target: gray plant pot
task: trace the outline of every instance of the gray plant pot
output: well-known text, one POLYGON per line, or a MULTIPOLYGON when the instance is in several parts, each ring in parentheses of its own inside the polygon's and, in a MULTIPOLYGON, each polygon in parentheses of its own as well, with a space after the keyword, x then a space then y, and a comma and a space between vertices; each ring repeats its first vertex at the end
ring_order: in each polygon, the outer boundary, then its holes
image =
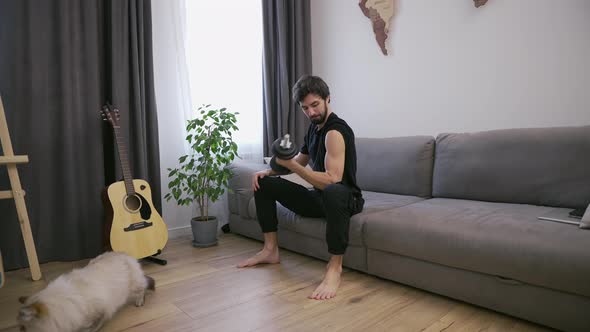
POLYGON ((212 246, 217 245, 218 219, 217 221, 216 217, 209 216, 209 220, 200 220, 201 217, 193 218, 191 221, 191 225, 193 236, 193 241, 192 243, 194 247, 208 247, 212 246))

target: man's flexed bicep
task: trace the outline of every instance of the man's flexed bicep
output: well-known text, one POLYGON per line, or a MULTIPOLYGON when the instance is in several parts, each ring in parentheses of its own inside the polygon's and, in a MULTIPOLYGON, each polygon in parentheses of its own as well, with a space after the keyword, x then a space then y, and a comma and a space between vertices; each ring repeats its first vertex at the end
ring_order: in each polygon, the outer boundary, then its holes
POLYGON ((345 162, 345 148, 346 148, 344 139, 341 133, 336 130, 330 130, 326 135, 325 142, 326 152, 324 165, 325 165, 326 172, 329 176, 332 183, 336 183, 342 181, 345 162))

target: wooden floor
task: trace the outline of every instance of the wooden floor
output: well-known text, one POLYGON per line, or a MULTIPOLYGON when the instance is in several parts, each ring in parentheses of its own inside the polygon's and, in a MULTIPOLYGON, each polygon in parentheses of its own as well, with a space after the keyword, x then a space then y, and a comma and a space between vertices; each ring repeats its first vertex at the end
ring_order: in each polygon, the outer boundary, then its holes
MULTIPOLYGON (((325 266, 323 261, 286 251, 281 252, 281 264, 242 269, 235 268, 236 263, 258 251, 261 243, 235 235, 223 234, 217 247, 199 249, 191 247, 188 237, 171 240, 161 257, 168 259, 168 265, 145 264, 143 269, 156 280, 157 289, 147 297, 145 306, 140 308, 129 306, 122 309, 114 319, 105 326, 104 331, 320 331, 484 331, 546 331, 550 330, 517 319, 355 271, 344 270, 343 282, 336 298, 326 301, 310 300, 306 298, 319 283, 325 266)), ((7 283, 0 291, 0 331, 18 331, 15 320, 18 309, 17 298, 43 288, 47 281, 30 282, 28 270, 7 272, 7 283)), ((88 261, 45 263, 42 268, 45 280, 51 280, 74 267, 84 266, 88 261)))

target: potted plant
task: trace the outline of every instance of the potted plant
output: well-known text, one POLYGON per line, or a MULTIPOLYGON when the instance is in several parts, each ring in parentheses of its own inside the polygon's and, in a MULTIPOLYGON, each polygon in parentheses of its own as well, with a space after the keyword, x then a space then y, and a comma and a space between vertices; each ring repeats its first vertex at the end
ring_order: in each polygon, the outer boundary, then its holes
POLYGON ((186 128, 187 134, 186 139, 190 148, 189 153, 179 158, 179 167, 174 169, 168 168, 170 181, 168 185, 170 192, 164 196, 167 201, 173 199, 180 205, 191 206, 196 200, 200 215, 190 220, 193 233, 193 247, 207 247, 217 244, 218 219, 209 215, 209 204, 217 201, 228 187, 228 182, 233 173, 228 166, 237 155, 237 145, 232 138, 232 132, 238 129, 236 125, 236 113, 230 112, 225 108, 211 108, 211 104, 198 107, 199 116, 188 121, 186 128))

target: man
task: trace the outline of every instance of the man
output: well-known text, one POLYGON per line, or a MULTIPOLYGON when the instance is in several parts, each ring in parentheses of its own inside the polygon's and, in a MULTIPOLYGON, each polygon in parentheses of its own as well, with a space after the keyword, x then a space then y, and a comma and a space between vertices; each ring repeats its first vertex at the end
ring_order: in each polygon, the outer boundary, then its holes
POLYGON ((312 190, 279 177, 272 177, 276 172, 270 169, 255 173, 252 180, 258 219, 264 234, 264 248, 256 255, 240 263, 238 267, 246 267, 264 263, 280 263, 277 239, 277 224, 276 205, 277 201, 290 210, 304 217, 325 218, 327 222, 326 235, 328 250, 331 255, 323 281, 308 298, 320 300, 329 299, 335 296, 340 283, 342 268, 342 259, 348 244, 349 222, 351 216, 361 211, 364 203, 360 190, 356 183, 356 156, 354 134, 351 128, 331 110, 329 88, 321 78, 314 76, 302 76, 293 87, 293 98, 299 105, 311 122, 299 153, 295 158, 288 160, 276 159, 277 163, 295 173, 314 186, 312 190), (311 169, 304 167, 310 163, 311 169))

